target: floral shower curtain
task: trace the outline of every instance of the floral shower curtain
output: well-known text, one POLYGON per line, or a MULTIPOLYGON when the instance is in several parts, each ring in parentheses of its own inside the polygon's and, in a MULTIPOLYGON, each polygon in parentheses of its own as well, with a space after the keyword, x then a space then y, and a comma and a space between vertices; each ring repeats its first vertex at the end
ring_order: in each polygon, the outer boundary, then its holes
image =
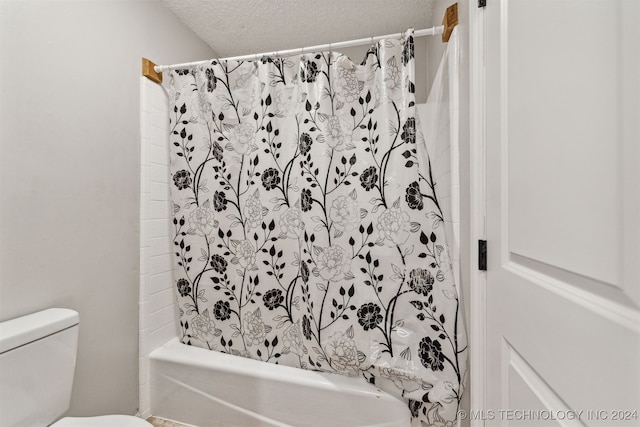
POLYGON ((340 53, 326 52, 282 58, 265 57, 257 61, 211 61, 210 65, 172 71, 167 85, 171 95, 171 163, 176 285, 183 343, 273 363, 362 377, 408 402, 416 425, 453 425, 466 375, 466 342, 444 234, 443 218, 422 133, 416 130, 413 32, 409 31, 400 39, 387 39, 372 46, 359 66, 340 53))

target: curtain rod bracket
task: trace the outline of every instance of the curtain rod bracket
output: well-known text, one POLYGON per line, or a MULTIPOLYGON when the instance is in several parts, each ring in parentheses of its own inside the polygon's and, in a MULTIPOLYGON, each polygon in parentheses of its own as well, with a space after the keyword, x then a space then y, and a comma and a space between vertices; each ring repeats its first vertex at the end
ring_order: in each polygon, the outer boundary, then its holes
POLYGON ((445 13, 443 17, 442 24, 445 28, 442 37, 442 42, 444 43, 448 42, 452 32, 454 28, 458 23, 458 4, 454 3, 446 9, 445 13))
POLYGON ((157 65, 148 59, 143 57, 142 60, 142 75, 153 81, 157 83, 162 83, 163 75, 162 77, 162 72, 156 72, 154 68, 157 65))

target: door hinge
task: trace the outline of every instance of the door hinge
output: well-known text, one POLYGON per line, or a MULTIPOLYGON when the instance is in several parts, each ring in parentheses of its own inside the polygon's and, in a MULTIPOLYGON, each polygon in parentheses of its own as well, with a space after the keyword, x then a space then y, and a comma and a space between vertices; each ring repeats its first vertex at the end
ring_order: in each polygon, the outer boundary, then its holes
POLYGON ((486 7, 486 0, 478 0, 478 8, 481 8, 486 7))
POLYGON ((478 243, 478 269, 481 271, 486 271, 487 269, 487 241, 485 240, 479 240, 478 243))

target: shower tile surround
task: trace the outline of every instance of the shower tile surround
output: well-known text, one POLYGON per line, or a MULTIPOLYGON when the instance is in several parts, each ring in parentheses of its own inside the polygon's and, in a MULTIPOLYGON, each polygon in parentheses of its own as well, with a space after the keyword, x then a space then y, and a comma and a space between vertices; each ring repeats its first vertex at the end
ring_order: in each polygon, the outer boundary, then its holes
MULTIPOLYGON (((139 306, 139 413, 144 418, 150 417, 149 368, 149 354, 177 335, 175 293, 173 288, 170 232, 171 228, 169 196, 168 109, 167 95, 161 86, 141 76, 140 81, 140 115, 141 160, 140 195, 140 283, 139 306)), ((175 424, 158 424, 166 426, 175 424)))

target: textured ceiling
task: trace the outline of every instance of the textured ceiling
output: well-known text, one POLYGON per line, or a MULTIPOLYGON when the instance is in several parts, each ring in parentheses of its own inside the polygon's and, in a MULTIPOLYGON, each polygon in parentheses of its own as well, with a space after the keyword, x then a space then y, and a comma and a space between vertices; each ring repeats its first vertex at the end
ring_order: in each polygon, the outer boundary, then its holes
POLYGON ((421 29, 433 26, 432 19, 433 0, 161 0, 170 9, 220 56, 224 57, 289 49, 402 32, 409 28, 421 29))

